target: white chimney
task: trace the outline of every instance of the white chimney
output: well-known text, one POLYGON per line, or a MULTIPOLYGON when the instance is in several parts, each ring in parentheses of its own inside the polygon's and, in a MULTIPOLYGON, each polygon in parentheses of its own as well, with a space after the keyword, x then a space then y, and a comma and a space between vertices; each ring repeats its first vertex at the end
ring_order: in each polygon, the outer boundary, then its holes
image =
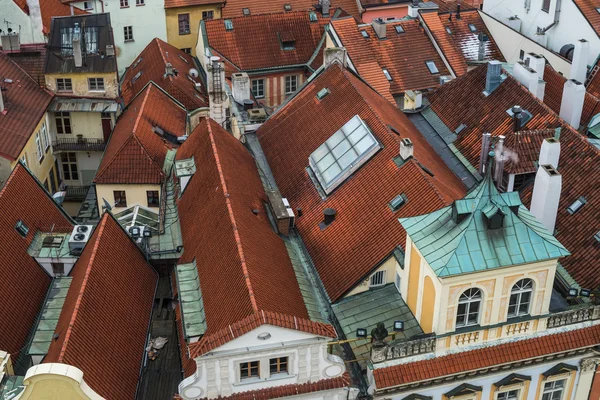
POLYGON ((586 39, 581 39, 577 41, 576 40, 573 56, 570 73, 570 79, 574 79, 580 82, 585 82, 587 74, 587 69, 589 54, 589 43, 586 39))
POLYGON ((336 61, 344 67, 348 66, 347 65, 347 52, 345 47, 335 47, 331 48, 326 48, 324 51, 324 58, 323 56, 324 63, 324 67, 327 68, 336 61))
POLYGON ((207 70, 207 74, 209 101, 209 114, 211 118, 221 125, 223 125, 226 119, 226 105, 227 97, 224 90, 225 78, 225 68, 219 57, 213 56, 210 60, 207 70))
POLYGON ((242 72, 240 73, 233 73, 232 76, 233 96, 236 102, 242 104, 244 100, 250 99, 250 91, 251 93, 250 84, 250 79, 247 73, 242 72))
POLYGON ((525 57, 525 63, 532 69, 537 72, 539 80, 543 80, 546 61, 544 57, 540 55, 533 53, 528 53, 525 57))
POLYGON ((504 146, 505 136, 500 134, 499 139, 497 146, 495 150, 495 160, 494 179, 498 188, 502 185, 502 183, 504 172, 504 146))
POLYGON ((530 210, 533 215, 540 221, 549 232, 553 234, 555 226, 562 186, 562 177, 558 171, 550 165, 540 165, 537 172, 534 184, 530 210))
POLYGON ((413 18, 417 18, 419 14, 419 4, 418 0, 413 0, 408 6, 408 16, 413 18))
POLYGON ((521 21, 517 15, 516 15, 509 17, 505 22, 506 26, 507 25, 514 30, 518 32, 520 32, 521 26, 521 21))
POLYGON ((386 39, 387 35, 387 28, 386 24, 382 18, 377 18, 372 21, 372 26, 375 32, 375 33, 379 39, 386 39))
POLYGON ((4 112, 5 109, 3 97, 3 92, 1 86, 0 89, 0 113, 4 112))
POLYGON ((558 169, 558 165, 560 153, 560 144, 558 140, 554 138, 546 138, 542 143, 539 159, 539 165, 551 165, 554 169, 558 169))
POLYGON ((572 79, 565 81, 559 116, 575 129, 579 129, 581 117, 586 91, 584 85, 580 82, 572 79))
POLYGON ((413 157, 413 153, 414 147, 412 142, 409 138, 405 138, 400 141, 400 154, 401 158, 405 161, 410 158, 413 157))
POLYGON ((544 94, 545 88, 545 82, 539 78, 538 72, 529 66, 525 65, 525 63, 520 61, 514 65, 513 76, 523 85, 528 88, 531 93, 539 99, 543 101, 544 94))

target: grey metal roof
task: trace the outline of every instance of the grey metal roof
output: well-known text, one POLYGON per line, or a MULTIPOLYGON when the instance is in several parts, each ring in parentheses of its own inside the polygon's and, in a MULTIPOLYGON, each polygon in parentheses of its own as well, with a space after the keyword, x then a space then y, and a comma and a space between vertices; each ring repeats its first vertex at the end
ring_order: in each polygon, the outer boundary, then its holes
POLYGON ((118 109, 118 104, 115 100, 95 99, 67 98, 55 97, 49 107, 49 111, 56 112, 96 112, 115 113, 118 109))
POLYGON ((183 332, 186 339, 192 337, 200 336, 204 334, 207 327, 197 267, 195 261, 191 263, 178 265, 175 270, 176 274, 176 278, 181 308, 183 332))

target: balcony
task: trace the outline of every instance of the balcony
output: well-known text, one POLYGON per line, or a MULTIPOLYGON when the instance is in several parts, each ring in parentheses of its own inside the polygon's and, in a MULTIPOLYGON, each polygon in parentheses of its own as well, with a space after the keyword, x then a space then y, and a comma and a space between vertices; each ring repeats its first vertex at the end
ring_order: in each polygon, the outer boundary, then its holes
POLYGON ((547 328, 549 329, 582 322, 600 319, 600 305, 586 305, 577 308, 554 314, 547 318, 547 328))
POLYGON ((384 361, 413 356, 421 354, 431 353, 435 352, 436 344, 436 339, 435 335, 428 335, 413 339, 405 340, 399 340, 393 341, 380 348, 372 347, 371 355, 371 359, 373 363, 383 362, 384 361))
POLYGON ((86 138, 79 136, 75 138, 58 138, 52 142, 53 152, 67 151, 104 151, 106 144, 104 139, 92 138, 86 138))
POLYGON ((66 192, 65 201, 69 201, 74 202, 80 201, 84 201, 90 188, 89 184, 88 186, 66 186, 65 190, 66 192))

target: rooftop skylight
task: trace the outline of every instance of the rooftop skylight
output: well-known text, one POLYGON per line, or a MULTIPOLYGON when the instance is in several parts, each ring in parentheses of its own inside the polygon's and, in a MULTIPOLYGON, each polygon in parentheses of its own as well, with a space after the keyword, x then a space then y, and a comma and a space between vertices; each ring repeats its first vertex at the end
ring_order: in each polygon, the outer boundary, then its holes
POLYGON ((136 82, 141 76, 143 72, 144 71, 140 71, 134 75, 131 80, 131 82, 132 84, 136 82))
POLYGON ((428 68, 431 74, 435 74, 439 73, 439 71, 434 61, 426 61, 427 68, 428 68))
POLYGON ((328 88, 323 88, 316 94, 317 99, 321 100, 329 94, 329 92, 328 88))
POLYGON ((248 8, 243 8, 242 11, 244 16, 249 16, 250 14, 250 9, 248 8))
POLYGON ((450 27, 446 27, 445 29, 448 34, 452 34, 452 31, 450 27))
POLYGON ((224 22, 224 24, 226 31, 230 31, 233 30, 233 24, 232 20, 228 19, 225 19, 224 22))
POLYGON ((315 12, 311 11, 310 13, 309 11, 309 20, 312 22, 316 22, 318 20, 317 15, 315 12))
POLYGON ((477 28, 474 24, 470 23, 472 24, 468 24, 469 30, 474 33, 477 33, 477 28))
POLYGON ((309 158, 309 163, 311 168, 326 194, 330 193, 338 186, 351 174, 362 165, 381 147, 362 119, 357 114, 342 127, 337 131, 323 144, 312 153, 309 158))
POLYGON ((292 9, 292 8, 291 4, 285 4, 284 7, 284 11, 288 12, 293 10, 292 9))
POLYGON ((363 37, 364 38, 369 38, 369 34, 366 30, 362 30, 361 33, 361 34, 363 37))
POLYGON ((383 73, 388 81, 392 81, 392 79, 391 75, 390 75, 388 70, 384 68, 382 71, 383 71, 383 73))
POLYGON ((567 210, 570 214, 574 214, 580 209, 587 203, 587 200, 582 196, 581 196, 567 208, 567 210))
POLYGON ((404 194, 400 194, 390 201, 388 205, 392 211, 396 211, 400 209, 401 206, 405 204, 406 200, 406 195, 404 194))
POLYGON ((26 237, 28 233, 29 229, 22 220, 20 220, 16 223, 15 228, 20 235, 24 237, 26 237))
POLYGON ((140 63, 142 61, 142 57, 141 57, 139 58, 138 58, 132 66, 131 68, 133 69, 137 67, 140 63))
POLYGON ((404 28, 400 25, 396 25, 395 28, 396 32, 399 34, 400 34, 405 32, 404 28))

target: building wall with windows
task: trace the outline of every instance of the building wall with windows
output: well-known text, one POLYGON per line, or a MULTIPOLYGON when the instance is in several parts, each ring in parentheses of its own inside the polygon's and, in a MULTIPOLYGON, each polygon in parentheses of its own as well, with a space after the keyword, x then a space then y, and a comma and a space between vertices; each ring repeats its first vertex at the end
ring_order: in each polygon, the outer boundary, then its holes
POLYGON ((296 69, 287 71, 274 73, 263 75, 250 73, 251 89, 254 95, 259 102, 265 106, 274 108, 280 105, 303 84, 306 79, 304 69, 296 69))
POLYGON ((349 297, 369 290, 370 288, 382 286, 388 283, 395 282, 397 284, 400 274, 401 268, 395 257, 392 256, 386 260, 363 281, 344 296, 349 297))
POLYGON ((198 37, 200 22, 203 18, 203 13, 212 13, 214 19, 221 18, 221 12, 220 7, 221 2, 216 2, 212 4, 198 6, 194 6, 171 8, 166 8, 166 24, 167 42, 172 45, 180 49, 188 49, 192 55, 196 56, 196 46, 198 41, 198 37), (180 20, 182 23, 182 29, 180 32, 180 20), (189 26, 183 21, 189 21, 189 26), (183 29, 187 26, 189 27, 187 30, 183 29))
POLYGON ((372 7, 366 8, 361 16, 362 22, 367 23, 371 23, 374 19, 381 18, 385 20, 392 18, 399 19, 408 16, 408 3, 400 3, 400 4, 377 6, 379 7, 372 7))
POLYGON ((118 81, 117 74, 113 73, 95 73, 77 74, 74 73, 70 74, 45 74, 47 88, 53 92, 60 95, 94 97, 113 99, 118 97, 118 81))
MULTIPOLYGON (((19 32, 20 37, 20 41, 22 44, 45 43, 46 41, 43 31, 41 16, 41 14, 36 14, 40 17, 35 18, 28 15, 18 6, 14 0, 0 0, 0 10, 2 10, 2 23, 1 30, 6 31, 9 27, 15 32, 19 32)), ((36 15, 34 12, 32 15, 36 15)))
MULTIPOLYGON (((157 192, 160 199, 161 188, 160 185, 116 184, 114 185, 102 184, 96 184, 96 191, 99 210, 102 211, 103 199, 105 199, 112 206, 115 202, 115 191, 125 191, 126 206, 116 205, 112 208, 114 212, 118 212, 130 207, 137 205, 148 207, 148 192, 157 192)), ((156 212, 158 212, 158 205, 149 207, 156 208, 156 212)))

